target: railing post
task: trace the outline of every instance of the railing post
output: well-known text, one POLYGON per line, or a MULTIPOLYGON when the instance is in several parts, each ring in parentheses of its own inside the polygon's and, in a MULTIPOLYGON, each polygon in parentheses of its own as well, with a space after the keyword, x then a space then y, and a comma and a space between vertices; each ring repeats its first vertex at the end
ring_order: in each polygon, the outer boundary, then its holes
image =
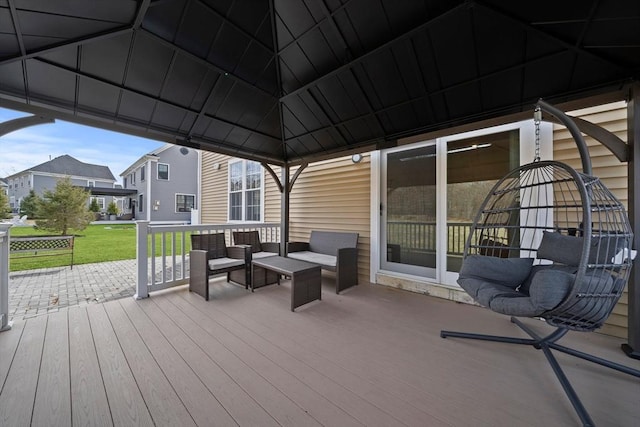
POLYGON ((8 305, 9 299, 8 291, 9 283, 9 259, 10 229, 13 224, 0 224, 0 332, 1 332, 11 329, 11 324, 9 321, 9 309, 8 305))
POLYGON ((148 271, 148 231, 149 221, 141 220, 136 222, 136 251, 137 269, 136 292, 134 296, 135 299, 142 299, 148 297, 148 288, 149 284, 148 271))

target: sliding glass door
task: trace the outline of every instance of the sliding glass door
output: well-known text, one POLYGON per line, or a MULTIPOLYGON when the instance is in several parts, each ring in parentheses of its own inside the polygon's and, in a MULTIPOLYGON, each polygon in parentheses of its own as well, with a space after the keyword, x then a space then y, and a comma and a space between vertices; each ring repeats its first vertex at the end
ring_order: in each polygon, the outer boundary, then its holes
MULTIPOLYGON (((530 158, 533 153, 533 141, 534 135, 532 123, 520 122, 441 138, 425 142, 383 151, 380 157, 381 175, 380 202, 380 269, 414 276, 438 283, 455 286, 461 264, 465 243, 478 208, 494 184, 508 172, 530 158)), ((543 152, 550 156, 551 127, 544 131, 543 152)))
POLYGON ((436 279, 436 247, 436 143, 430 143, 414 148, 386 152, 382 159, 384 175, 381 210, 383 229, 381 235, 382 247, 381 267, 384 269, 436 279))

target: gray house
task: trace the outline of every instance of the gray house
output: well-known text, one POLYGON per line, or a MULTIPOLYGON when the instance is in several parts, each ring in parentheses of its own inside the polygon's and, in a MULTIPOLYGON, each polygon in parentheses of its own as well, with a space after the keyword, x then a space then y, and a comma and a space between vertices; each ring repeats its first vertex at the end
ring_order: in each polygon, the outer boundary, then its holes
MULTIPOLYGON (((45 190, 53 190, 59 180, 68 177, 75 186, 91 188, 114 188, 116 181, 111 171, 107 166, 84 163, 68 155, 63 155, 5 178, 8 185, 9 204, 14 212, 18 212, 22 199, 28 195, 31 189, 38 195, 42 196, 45 190)), ((113 196, 90 196, 96 198, 103 212, 110 202, 114 200, 113 196)))
POLYGON ((132 214, 135 219, 155 222, 178 223, 191 223, 191 210, 197 209, 199 189, 199 176, 200 154, 198 150, 170 144, 165 145, 143 156, 130 166, 121 174, 124 190, 136 190, 136 194, 129 197, 123 208, 123 212, 132 214))

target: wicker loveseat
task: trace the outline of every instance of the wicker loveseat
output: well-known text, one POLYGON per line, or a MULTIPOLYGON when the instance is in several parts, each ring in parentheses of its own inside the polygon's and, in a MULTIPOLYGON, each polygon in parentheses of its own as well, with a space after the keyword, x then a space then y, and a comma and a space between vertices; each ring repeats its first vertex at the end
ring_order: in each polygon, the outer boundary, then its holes
POLYGON ((309 242, 289 242, 287 245, 287 256, 292 258, 310 262, 320 265, 322 269, 335 272, 336 274, 336 293, 358 284, 357 253, 357 249, 358 233, 348 232, 318 231, 312 230, 309 242))

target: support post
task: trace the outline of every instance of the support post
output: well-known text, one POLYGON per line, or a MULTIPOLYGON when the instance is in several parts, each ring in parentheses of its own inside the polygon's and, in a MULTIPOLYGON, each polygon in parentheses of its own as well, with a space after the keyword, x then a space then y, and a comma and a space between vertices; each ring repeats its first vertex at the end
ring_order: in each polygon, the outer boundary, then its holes
POLYGON ((142 220, 140 221, 136 221, 136 251, 137 269, 136 292, 133 299, 142 299, 148 297, 148 287, 149 283, 148 272, 148 231, 149 221, 142 220))
POLYGON ((290 202, 290 181, 289 177, 290 173, 290 166, 286 164, 281 167, 281 179, 280 181, 282 186, 281 199, 281 219, 280 234, 281 247, 280 254, 286 257, 286 246, 289 239, 289 224, 290 202))
POLYGON ((9 263, 10 229, 13 224, 0 224, 0 332, 6 331, 11 329, 11 324, 9 321, 9 309, 8 304, 9 298, 8 294, 9 280, 9 263))
MULTIPOLYGON (((637 83, 631 87, 627 108, 627 142, 629 146, 630 158, 628 165, 628 212, 631 226, 634 233, 633 248, 637 250, 640 246, 640 196, 637 192, 635 184, 637 179, 640 179, 640 84, 637 83)), ((637 260, 632 268, 628 284, 628 343, 622 345, 623 350, 630 358, 640 359, 640 276, 637 260)))

